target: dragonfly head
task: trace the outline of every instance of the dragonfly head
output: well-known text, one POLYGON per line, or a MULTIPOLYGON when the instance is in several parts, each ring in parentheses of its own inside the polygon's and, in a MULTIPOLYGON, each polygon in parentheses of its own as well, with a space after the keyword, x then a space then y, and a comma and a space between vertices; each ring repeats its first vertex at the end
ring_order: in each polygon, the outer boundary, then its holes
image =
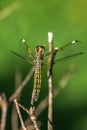
POLYGON ((35 50, 35 54, 36 53, 44 54, 45 48, 44 46, 36 46, 35 50))

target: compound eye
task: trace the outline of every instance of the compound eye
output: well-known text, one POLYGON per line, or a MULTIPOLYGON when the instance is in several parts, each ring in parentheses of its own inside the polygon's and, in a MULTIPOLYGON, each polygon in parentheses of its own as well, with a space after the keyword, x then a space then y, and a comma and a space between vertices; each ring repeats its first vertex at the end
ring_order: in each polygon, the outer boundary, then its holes
POLYGON ((36 47, 35 50, 35 52, 38 52, 39 51, 39 47, 36 47))
POLYGON ((39 50, 39 48, 36 48, 37 53, 39 50))

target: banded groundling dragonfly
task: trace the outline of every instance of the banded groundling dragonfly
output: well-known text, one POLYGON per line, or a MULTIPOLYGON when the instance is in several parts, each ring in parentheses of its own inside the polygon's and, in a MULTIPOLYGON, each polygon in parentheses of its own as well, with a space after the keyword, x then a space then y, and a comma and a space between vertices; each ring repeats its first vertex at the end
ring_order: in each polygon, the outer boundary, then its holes
MULTIPOLYGON (((33 60, 33 62, 29 60, 31 59, 27 58, 26 58, 23 56, 13 51, 12 52, 12 53, 25 60, 29 63, 33 65, 35 69, 34 74, 34 80, 33 91, 35 99, 36 102, 37 100, 40 92, 41 84, 41 73, 42 65, 44 65, 44 61, 46 57, 51 56, 49 55, 53 53, 51 52, 50 54, 49 52, 45 54, 46 51, 45 46, 39 45, 35 47, 35 52, 32 51, 26 42, 25 39, 22 39, 22 41, 25 46, 26 50, 28 53, 29 57, 31 57, 33 60)), ((75 40, 73 41, 68 43, 61 47, 57 48, 55 48, 59 51, 61 51, 65 49, 69 46, 79 43, 79 41, 75 40)), ((64 58, 55 59, 54 63, 56 63, 56 62, 61 60, 66 59, 77 56, 83 53, 84 52, 79 52, 77 53, 63 57, 64 58)))

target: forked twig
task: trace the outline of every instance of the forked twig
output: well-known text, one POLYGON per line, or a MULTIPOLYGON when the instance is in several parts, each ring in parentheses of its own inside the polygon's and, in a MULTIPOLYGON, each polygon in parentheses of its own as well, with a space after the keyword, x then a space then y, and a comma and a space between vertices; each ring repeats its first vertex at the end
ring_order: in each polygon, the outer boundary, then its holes
POLYGON ((33 67, 24 80, 19 86, 18 88, 9 99, 9 103, 10 102, 13 100, 14 99, 14 102, 17 110, 17 114, 18 113, 21 124, 21 125, 23 129, 24 130, 26 130, 26 126, 25 128, 24 124, 21 113, 19 107, 20 106, 23 110, 27 112, 31 119, 33 123, 36 130, 40 130, 39 127, 39 125, 38 124, 35 116, 34 113, 35 110, 34 107, 30 107, 30 110, 28 110, 20 104, 18 103, 16 99, 15 100, 14 98, 16 97, 19 96, 20 93, 26 84, 30 79, 34 71, 34 67, 33 67))
MULTIPOLYGON (((66 87, 74 71, 75 67, 74 66, 70 66, 64 74, 60 81, 58 83, 57 87, 55 87, 54 92, 54 97, 56 97, 62 89, 66 87)), ((48 96, 46 97, 41 101, 37 107, 35 113, 36 118, 37 117, 45 110, 48 105, 48 96)), ((28 118, 25 122, 26 125, 30 125, 31 124, 31 120, 28 118)))
POLYGON ((35 112, 34 107, 30 107, 29 114, 32 121, 34 125, 35 129, 36 130, 40 130, 37 120, 37 119, 34 112, 35 112))
POLYGON ((30 117, 30 118, 34 125, 35 130, 40 130, 36 117, 34 112, 35 112, 34 108, 35 109, 34 107, 30 107, 30 109, 29 110, 19 103, 18 102, 19 107, 21 107, 30 117))
POLYGON ((26 130, 26 128, 24 124, 24 121, 23 121, 21 113, 19 108, 18 103, 16 99, 14 99, 14 101, 18 115, 20 120, 21 124, 23 130, 26 130))

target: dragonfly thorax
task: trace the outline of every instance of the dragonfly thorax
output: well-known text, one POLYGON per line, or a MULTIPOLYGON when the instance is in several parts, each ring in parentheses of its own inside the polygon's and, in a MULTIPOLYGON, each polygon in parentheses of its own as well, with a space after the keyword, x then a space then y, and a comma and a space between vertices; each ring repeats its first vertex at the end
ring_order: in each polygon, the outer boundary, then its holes
POLYGON ((34 66, 37 67, 41 67, 42 62, 43 64, 44 55, 45 47, 43 46, 36 46, 35 51, 34 66))

